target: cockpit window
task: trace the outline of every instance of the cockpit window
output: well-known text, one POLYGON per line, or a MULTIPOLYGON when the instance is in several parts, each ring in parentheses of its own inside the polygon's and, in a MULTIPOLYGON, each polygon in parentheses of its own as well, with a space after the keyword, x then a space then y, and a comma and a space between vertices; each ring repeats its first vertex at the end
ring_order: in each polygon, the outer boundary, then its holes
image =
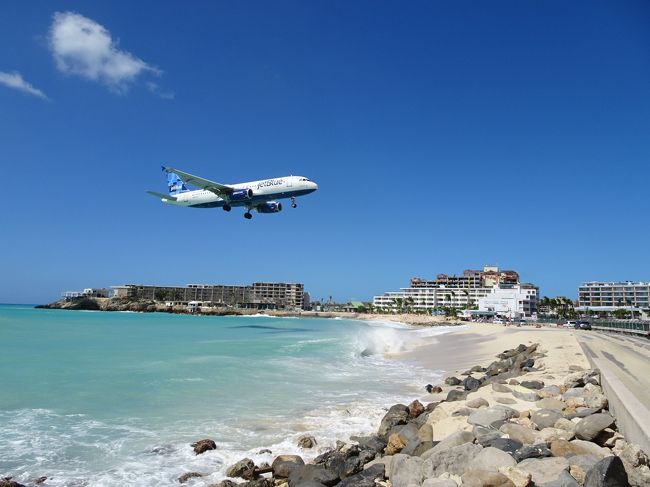
POLYGON ((300 181, 309 181, 309 179, 307 178, 300 178, 300 181))

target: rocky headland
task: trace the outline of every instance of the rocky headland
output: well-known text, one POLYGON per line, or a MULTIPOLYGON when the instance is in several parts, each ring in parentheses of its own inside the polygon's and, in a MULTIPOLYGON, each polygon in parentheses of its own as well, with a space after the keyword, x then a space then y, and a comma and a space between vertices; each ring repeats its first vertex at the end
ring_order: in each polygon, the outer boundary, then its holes
POLYGON ((48 304, 35 306, 40 309, 56 309, 96 311, 133 312, 163 312, 177 314, 196 314, 212 316, 247 316, 261 314, 278 317, 327 318, 335 318, 354 319, 368 321, 388 321, 419 326, 445 326, 462 324, 461 320, 439 316, 406 313, 396 314, 308 311, 276 310, 263 310, 227 307, 202 308, 190 311, 187 306, 168 306, 163 303, 150 300, 134 300, 122 298, 105 298, 85 297, 68 300, 64 299, 48 304))

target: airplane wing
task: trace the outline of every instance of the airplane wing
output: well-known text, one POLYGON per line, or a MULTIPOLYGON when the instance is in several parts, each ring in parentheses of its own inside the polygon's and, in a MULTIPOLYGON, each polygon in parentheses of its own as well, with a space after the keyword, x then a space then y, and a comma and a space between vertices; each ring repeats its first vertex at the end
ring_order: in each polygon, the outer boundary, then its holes
POLYGON ((166 171, 178 174, 185 182, 199 187, 212 192, 220 196, 229 194, 235 191, 233 187, 198 177, 171 167, 165 167, 166 171))

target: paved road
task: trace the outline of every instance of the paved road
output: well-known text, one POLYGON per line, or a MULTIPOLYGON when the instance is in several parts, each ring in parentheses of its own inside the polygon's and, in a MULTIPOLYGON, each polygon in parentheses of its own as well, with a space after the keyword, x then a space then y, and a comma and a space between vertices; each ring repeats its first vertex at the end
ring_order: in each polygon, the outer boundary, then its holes
POLYGON ((603 332, 591 331, 575 332, 587 355, 591 358, 596 358, 604 361, 625 386, 633 393, 646 408, 650 408, 650 340, 644 337, 639 337, 603 332))

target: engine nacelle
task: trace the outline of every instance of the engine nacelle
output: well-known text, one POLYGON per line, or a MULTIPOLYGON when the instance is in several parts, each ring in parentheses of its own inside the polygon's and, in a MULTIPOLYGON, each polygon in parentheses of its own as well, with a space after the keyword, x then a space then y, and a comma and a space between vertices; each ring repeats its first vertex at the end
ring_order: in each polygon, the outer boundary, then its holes
POLYGON ((276 213, 282 211, 282 203, 273 201, 271 201, 258 205, 256 208, 259 213, 276 213))
POLYGON ((250 200, 253 196, 253 192, 251 189, 247 188, 245 189, 241 189, 235 190, 231 193, 229 197, 231 201, 243 201, 250 200))

